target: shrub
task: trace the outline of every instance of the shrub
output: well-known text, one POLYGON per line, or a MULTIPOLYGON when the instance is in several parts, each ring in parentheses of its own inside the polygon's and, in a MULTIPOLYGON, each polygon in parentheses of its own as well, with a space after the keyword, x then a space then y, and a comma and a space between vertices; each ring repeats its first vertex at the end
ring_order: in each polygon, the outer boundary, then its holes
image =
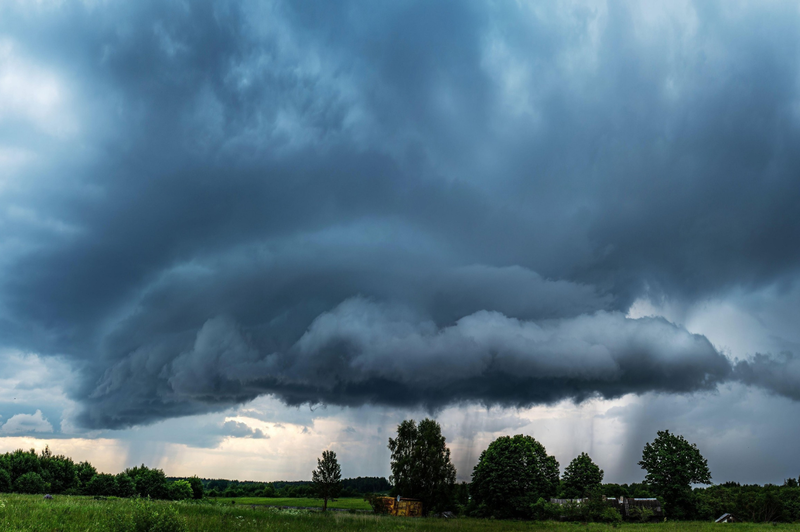
POLYGON ((116 513, 112 516, 109 528, 110 532, 186 532, 187 528, 185 519, 178 515, 176 509, 171 506, 157 505, 144 499, 133 499, 133 511, 130 515, 122 513, 116 513))
POLYGON ((559 505, 551 503, 540 497, 536 502, 531 505, 531 517, 535 520, 543 521, 547 520, 551 520, 559 518, 561 511, 561 509, 559 505))
POLYGON ((25 494, 42 494, 48 491, 48 486, 39 474, 34 472, 30 472, 22 475, 14 482, 14 491, 25 494))
POLYGON ((185 480, 176 480, 178 481, 171 482, 168 487, 169 498, 176 501, 189 499, 193 499, 193 492, 191 484, 185 480))

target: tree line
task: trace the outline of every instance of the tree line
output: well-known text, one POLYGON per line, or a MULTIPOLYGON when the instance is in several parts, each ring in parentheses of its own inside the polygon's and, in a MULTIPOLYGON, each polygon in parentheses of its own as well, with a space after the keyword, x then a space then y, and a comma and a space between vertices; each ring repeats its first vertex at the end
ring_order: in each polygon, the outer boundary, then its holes
MULTIPOLYGON (((403 421, 397 428, 397 437, 389 439, 392 495, 422 500, 425 513, 449 511, 471 516, 507 519, 556 519, 565 517, 583 521, 617 521, 622 518, 608 499, 621 497, 658 498, 670 520, 715 519, 725 513, 732 513, 741 521, 800 521, 800 479, 787 479, 783 485, 746 486, 730 483, 703 488, 699 486, 711 484, 711 474, 707 462, 695 444, 689 443, 683 436, 659 430, 655 439, 645 445, 638 465, 646 472, 644 482, 627 485, 603 483, 604 473, 587 453, 581 453, 569 463, 562 473, 555 457, 548 454, 544 446, 529 435, 502 436, 493 441, 482 453, 472 472, 471 483, 456 484, 456 471, 439 424, 432 419, 424 419, 418 424, 413 420, 403 421), (551 499, 573 499, 573 503, 553 504, 551 499)), ((642 509, 641 519, 647 519, 647 511, 642 509)))
POLYGON ((76 463, 70 458, 62 455, 54 455, 47 446, 39 455, 32 449, 28 451, 18 450, 0 455, 0 492, 13 492, 27 494, 58 494, 126 497, 148 497, 152 499, 179 500, 203 498, 203 485, 198 477, 169 481, 162 470, 149 468, 143 465, 127 469, 123 472, 116 475, 98 473, 95 467, 87 461, 76 463))
MULTIPOLYGON (((207 496, 212 498, 219 497, 256 497, 279 498, 305 498, 316 497, 317 491, 312 481, 278 481, 268 482, 242 481, 222 479, 207 479, 201 478, 207 496)), ((339 497, 361 497, 366 493, 387 492, 392 488, 385 477, 356 477, 342 479, 339 497)))
MULTIPOLYGON (((270 483, 226 480, 220 479, 201 479, 197 477, 167 477, 161 469, 149 468, 145 465, 129 468, 116 475, 99 473, 93 465, 87 461, 76 463, 71 458, 61 455, 54 455, 47 446, 42 452, 18 450, 0 455, 0 493, 51 494, 128 497, 148 497, 152 499, 169 500, 201 499, 205 497, 316 497, 318 491, 313 482, 306 481, 292 482, 279 481, 270 483)), ((361 497, 366 493, 387 491, 392 487, 384 477, 358 477, 341 480, 341 488, 336 494, 346 497, 361 497)))

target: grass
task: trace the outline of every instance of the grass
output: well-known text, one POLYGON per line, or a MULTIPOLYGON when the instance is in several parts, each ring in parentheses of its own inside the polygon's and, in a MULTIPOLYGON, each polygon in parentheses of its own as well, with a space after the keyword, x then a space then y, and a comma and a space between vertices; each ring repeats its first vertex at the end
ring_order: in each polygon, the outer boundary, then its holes
MULTIPOLYGON (((328 513, 298 510, 282 510, 272 507, 258 507, 254 509, 244 504, 172 503, 191 532, 264 531, 310 532, 315 531, 455 532, 546 531, 569 532, 610 532, 614 529, 611 525, 560 523, 551 522, 541 523, 469 519, 399 518, 366 514, 328 513)), ((126 519, 133 512, 136 502, 122 499, 99 501, 84 497, 57 496, 51 501, 44 501, 41 496, 7 495, 0 493, 0 530, 14 532, 109 532, 110 522, 115 515, 126 519)), ((654 524, 623 524, 615 529, 629 532, 693 532, 718 531, 722 525, 727 531, 798 530, 798 525, 744 524, 715 525, 709 522, 669 522, 654 524)), ((155 511, 164 511, 171 503, 152 502, 155 511)))
MULTIPOLYGON (((237 506, 241 504, 248 505, 279 506, 308 507, 322 507, 323 503, 322 499, 314 498, 275 498, 253 497, 221 498, 214 498, 219 504, 230 504, 233 500, 237 506)), ((344 509, 371 510, 369 504, 361 498, 341 498, 334 501, 328 501, 328 508, 344 509)))

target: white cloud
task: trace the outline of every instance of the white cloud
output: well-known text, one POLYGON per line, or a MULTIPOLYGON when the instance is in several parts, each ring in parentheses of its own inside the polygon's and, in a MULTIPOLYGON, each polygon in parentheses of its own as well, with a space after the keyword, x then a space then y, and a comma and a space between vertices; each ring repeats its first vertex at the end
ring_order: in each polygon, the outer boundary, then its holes
POLYGON ((18 414, 12 417, 0 428, 0 432, 4 435, 14 435, 30 433, 53 433, 53 427, 44 417, 41 410, 37 410, 33 415, 27 414, 18 414))

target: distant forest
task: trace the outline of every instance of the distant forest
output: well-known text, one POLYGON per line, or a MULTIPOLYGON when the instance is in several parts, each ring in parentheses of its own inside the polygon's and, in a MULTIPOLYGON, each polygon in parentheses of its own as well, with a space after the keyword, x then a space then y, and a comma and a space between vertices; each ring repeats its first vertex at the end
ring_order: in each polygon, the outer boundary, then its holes
MULTIPOLYGON (((281 497, 294 498, 315 497, 314 484, 310 481, 278 481, 270 482, 244 481, 221 479, 209 479, 201 478, 206 496, 211 497, 281 497)), ((341 497, 358 497, 370 493, 381 493, 388 492, 392 487, 385 477, 357 477, 342 479, 341 497)), ((187 480, 187 478, 179 477, 169 477, 169 481, 187 480)))

